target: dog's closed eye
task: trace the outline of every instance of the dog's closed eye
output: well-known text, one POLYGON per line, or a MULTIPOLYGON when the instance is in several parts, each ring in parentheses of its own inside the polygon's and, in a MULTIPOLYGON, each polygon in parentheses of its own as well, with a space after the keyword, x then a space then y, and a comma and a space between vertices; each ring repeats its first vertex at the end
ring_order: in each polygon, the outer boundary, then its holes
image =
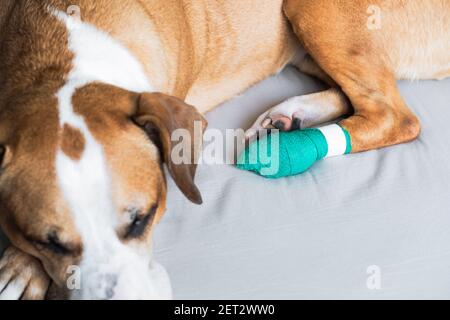
POLYGON ((158 206, 155 203, 145 215, 141 215, 138 213, 134 214, 132 218, 132 222, 128 227, 125 235, 125 239, 129 239, 138 238, 142 235, 143 235, 146 229, 151 223, 152 222, 156 212, 158 206))
POLYGON ((65 256, 73 254, 76 251, 71 249, 68 245, 61 243, 57 234, 53 232, 52 232, 47 235, 47 239, 45 240, 33 240, 33 241, 37 246, 38 248, 46 250, 58 255, 63 255, 65 256))

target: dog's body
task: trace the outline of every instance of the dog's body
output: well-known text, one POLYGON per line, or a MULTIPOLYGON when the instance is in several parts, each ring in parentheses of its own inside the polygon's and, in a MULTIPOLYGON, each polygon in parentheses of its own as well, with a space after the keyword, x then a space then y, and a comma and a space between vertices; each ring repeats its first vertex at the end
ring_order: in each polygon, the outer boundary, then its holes
POLYGON ((354 109, 354 115, 340 123, 351 133, 354 153, 413 140, 420 133, 420 124, 403 102, 395 83, 396 79, 439 79, 450 76, 450 3, 445 0, 374 1, 368 0, 352 1, 305 0, 191 1, 73 0, 21 1, 7 0, 0 3, 0 144, 5 147, 0 183, 1 206, 0 221, 13 245, 0 263, 0 298, 42 298, 48 286, 47 274, 62 288, 68 277, 65 270, 72 265, 79 265, 86 275, 80 298, 137 298, 168 297, 164 284, 154 285, 155 280, 143 275, 150 261, 151 225, 157 222, 165 210, 165 183, 160 161, 165 160, 176 183, 190 200, 199 203, 201 198, 193 182, 196 166, 172 164, 170 133, 179 128, 194 132, 193 123, 204 119, 184 101, 195 106, 200 113, 204 113, 292 63, 302 71, 312 74, 329 83, 334 88, 315 95, 294 98, 264 114, 249 131, 249 137, 262 127, 280 126, 287 130, 294 128, 294 117, 303 128, 339 118, 354 109), (28 261, 31 267, 24 275, 17 261, 28 261), (127 286, 133 285, 135 296, 131 295, 127 286))

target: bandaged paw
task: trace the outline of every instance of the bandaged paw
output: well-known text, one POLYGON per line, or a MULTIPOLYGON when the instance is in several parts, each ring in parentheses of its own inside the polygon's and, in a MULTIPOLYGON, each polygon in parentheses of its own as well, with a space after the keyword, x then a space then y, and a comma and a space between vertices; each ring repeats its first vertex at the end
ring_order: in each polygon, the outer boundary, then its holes
POLYGON ((288 132, 279 132, 264 137, 252 143, 240 156, 237 163, 238 168, 244 170, 252 171, 267 178, 278 178, 296 175, 305 172, 317 161, 326 158, 346 154, 351 152, 351 143, 349 133, 338 125, 334 124, 327 126, 315 129, 300 130, 288 132))

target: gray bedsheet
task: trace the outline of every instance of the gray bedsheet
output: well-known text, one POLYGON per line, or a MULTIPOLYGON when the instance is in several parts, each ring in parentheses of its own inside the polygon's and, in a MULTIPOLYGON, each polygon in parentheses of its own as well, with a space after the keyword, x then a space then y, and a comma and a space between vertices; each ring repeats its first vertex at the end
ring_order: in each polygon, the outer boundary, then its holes
MULTIPOLYGON (((450 298, 450 148, 450 79, 442 82, 432 81, 400 84, 401 90, 408 103, 422 121, 423 132, 419 140, 409 144, 366 153, 324 160, 304 175, 274 181, 261 178, 251 173, 240 171, 229 165, 199 166, 197 181, 203 194, 204 206, 189 204, 170 180, 169 187, 168 211, 155 232, 155 254, 158 261, 168 268, 176 299, 351 299, 450 298)), ((291 96, 314 92, 322 89, 319 83, 289 68, 282 73, 251 89, 245 94, 211 112, 208 116, 210 127, 220 129, 248 127, 257 115, 271 106, 291 96)))
MULTIPOLYGON (((387 298, 450 298, 450 79, 442 82, 435 81, 399 84, 404 97, 423 122, 423 132, 419 140, 413 143, 370 152, 325 160, 319 163, 304 175, 275 181, 267 180, 250 173, 240 171, 230 166, 200 166, 197 179, 205 204, 199 208, 187 202, 171 184, 168 212, 156 232, 155 240, 157 257, 168 269, 172 279, 176 299, 240 299, 387 298), (376 289, 378 271, 381 275, 381 289, 376 289)), ((312 92, 322 89, 318 83, 290 68, 209 114, 210 127, 219 129, 248 127, 258 115, 269 107, 291 96, 312 92)))

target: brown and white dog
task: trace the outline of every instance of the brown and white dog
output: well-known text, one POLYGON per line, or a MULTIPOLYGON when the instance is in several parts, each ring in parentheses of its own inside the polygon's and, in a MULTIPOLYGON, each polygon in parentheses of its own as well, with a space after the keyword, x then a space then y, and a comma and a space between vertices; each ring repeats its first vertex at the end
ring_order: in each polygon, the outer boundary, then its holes
POLYGON ((166 0, 1 0, 0 5, 0 140, 2 157, 0 176, 0 223, 12 244, 0 262, 0 299, 39 299, 45 297, 50 281, 64 289, 70 276, 67 270, 75 266, 81 273, 81 288, 72 292, 71 297, 85 299, 170 298, 170 288, 165 271, 151 259, 151 232, 166 208, 166 185, 162 162, 166 163, 173 179, 184 194, 195 203, 202 203, 198 188, 194 185, 195 165, 175 164, 171 158, 171 132, 181 128, 194 133, 194 122, 206 123, 201 115, 290 64, 329 83, 333 87, 325 92, 291 99, 262 115, 248 133, 249 138, 260 128, 276 126, 286 130, 313 126, 348 115, 340 124, 350 132, 354 153, 410 141, 420 134, 420 123, 399 95, 395 79, 439 79, 450 76, 450 2, 446 0, 264 0, 218 0, 214 1, 166 0), (381 10, 381 26, 368 29, 368 8, 375 5, 381 10))

